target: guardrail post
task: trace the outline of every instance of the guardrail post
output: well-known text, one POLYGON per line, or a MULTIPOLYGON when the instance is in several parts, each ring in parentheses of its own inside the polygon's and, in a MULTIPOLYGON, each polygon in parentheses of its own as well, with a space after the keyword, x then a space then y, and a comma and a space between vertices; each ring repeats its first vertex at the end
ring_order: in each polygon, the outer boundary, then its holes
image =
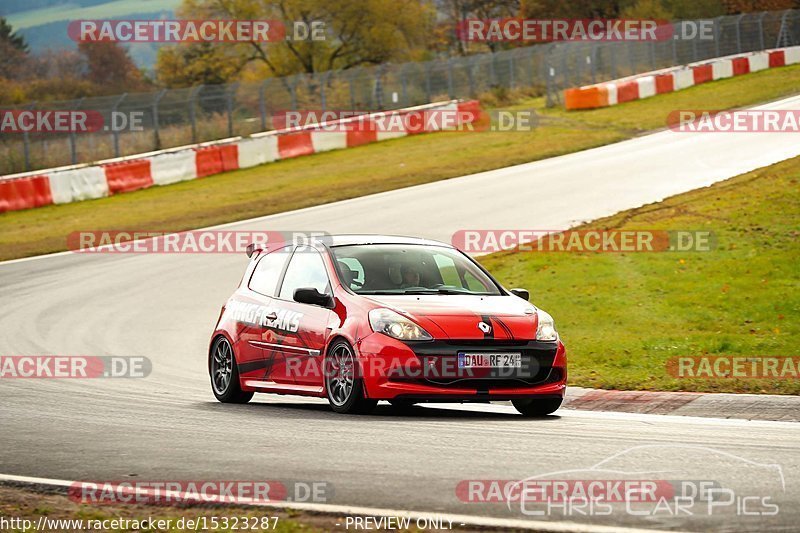
POLYGON ((112 108, 110 117, 112 121, 112 134, 113 138, 114 150, 115 157, 120 157, 119 138, 120 133, 117 129, 114 124, 114 117, 120 105, 126 97, 128 93, 123 93, 120 98, 115 101, 112 108))
POLYGON ((194 87, 190 92, 189 112, 192 134, 192 143, 197 143, 198 141, 197 131, 196 112, 197 97, 200 91, 205 86, 202 84, 194 87))
POLYGON ((265 94, 266 88, 269 83, 270 79, 266 79, 260 84, 259 91, 259 107, 261 126, 261 131, 267 131, 266 116, 266 109, 265 94))
POLYGON ((168 91, 166 89, 162 89, 155 97, 152 106, 153 115, 154 133, 154 150, 157 150, 161 148, 160 136, 159 117, 159 113, 158 108, 160 101, 166 93, 168 91))

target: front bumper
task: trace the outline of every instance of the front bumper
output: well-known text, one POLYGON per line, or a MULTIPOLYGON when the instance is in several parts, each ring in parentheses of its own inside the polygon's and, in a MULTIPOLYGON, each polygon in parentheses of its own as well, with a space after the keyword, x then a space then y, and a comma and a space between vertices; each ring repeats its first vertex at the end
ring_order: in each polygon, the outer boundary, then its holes
POLYGON ((402 342, 382 334, 372 333, 357 343, 360 370, 367 396, 376 399, 411 399, 419 401, 489 401, 536 397, 563 397, 566 388, 567 372, 565 347, 561 342, 480 340, 459 341, 455 340, 437 340, 426 342, 402 342), (458 352, 476 353, 485 352, 497 353, 509 352, 521 354, 522 368, 516 369, 471 370, 458 367, 458 352))

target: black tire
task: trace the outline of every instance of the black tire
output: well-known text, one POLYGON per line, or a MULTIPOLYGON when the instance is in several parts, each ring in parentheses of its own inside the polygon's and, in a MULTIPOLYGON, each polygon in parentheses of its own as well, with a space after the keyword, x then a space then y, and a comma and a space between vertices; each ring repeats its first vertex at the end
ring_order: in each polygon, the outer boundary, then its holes
POLYGON ((340 339, 331 344, 327 354, 324 367, 326 395, 333 411, 344 414, 365 414, 371 412, 377 404, 377 400, 372 400, 365 397, 362 379, 357 374, 357 360, 353 349, 348 342, 340 339))
POLYGON ((526 417, 543 417, 554 413, 562 404, 562 398, 529 398, 525 399, 512 400, 512 403, 519 413, 526 417))
POLYGON ((209 372, 211 380, 212 391, 219 402, 226 403, 245 404, 253 397, 254 392, 246 392, 241 389, 238 370, 235 356, 232 346, 225 337, 218 337, 214 343, 209 358, 209 372))

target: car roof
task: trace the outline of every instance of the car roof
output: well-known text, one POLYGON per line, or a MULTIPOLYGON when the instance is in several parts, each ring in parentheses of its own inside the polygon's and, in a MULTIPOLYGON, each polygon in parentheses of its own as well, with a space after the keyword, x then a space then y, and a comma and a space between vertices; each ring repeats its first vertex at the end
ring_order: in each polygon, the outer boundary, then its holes
POLYGON ((408 244, 438 246, 453 248, 450 244, 428 239, 404 236, 385 235, 373 234, 343 234, 341 235, 328 235, 320 239, 324 244, 331 247, 355 245, 400 244, 408 244))

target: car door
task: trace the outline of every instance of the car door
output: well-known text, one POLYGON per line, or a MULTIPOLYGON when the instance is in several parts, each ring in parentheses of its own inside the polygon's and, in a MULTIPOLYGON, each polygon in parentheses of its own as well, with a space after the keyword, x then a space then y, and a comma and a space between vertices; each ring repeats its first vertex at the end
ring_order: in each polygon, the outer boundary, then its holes
POLYGON ((258 309, 254 312, 249 332, 247 334, 249 344, 259 351, 261 371, 255 376, 257 379, 279 383, 291 383, 292 379, 287 376, 285 358, 281 349, 279 334, 274 325, 278 315, 275 298, 279 282, 292 252, 292 246, 287 246, 267 254, 259 260, 247 285, 251 296, 258 304, 258 309))
POLYGON ((299 246, 292 256, 284 275, 276 302, 281 323, 284 327, 279 332, 287 373, 298 386, 304 386, 315 390, 323 385, 322 366, 323 354, 329 332, 328 326, 332 311, 324 307, 301 303, 294 301, 294 291, 299 288, 314 287, 321 293, 331 294, 331 286, 322 256, 316 249, 306 246, 299 246))

